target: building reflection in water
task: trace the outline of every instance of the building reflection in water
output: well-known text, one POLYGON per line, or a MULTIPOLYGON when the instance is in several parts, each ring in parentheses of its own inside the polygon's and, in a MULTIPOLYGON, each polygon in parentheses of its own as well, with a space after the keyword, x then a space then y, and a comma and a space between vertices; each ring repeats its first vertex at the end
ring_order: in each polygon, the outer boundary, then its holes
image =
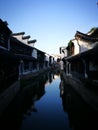
POLYGON ((97 130, 98 128, 98 112, 94 111, 91 107, 84 102, 78 93, 76 93, 76 92, 72 87, 67 84, 64 85, 64 83, 61 79, 60 88, 60 97, 62 98, 62 102, 63 110, 68 113, 70 123, 70 127, 74 129, 72 130, 88 130, 90 129, 95 130, 95 129, 97 130), (62 86, 63 85, 65 86, 62 86))
POLYGON ((46 73, 34 79, 30 79, 22 82, 21 85, 21 89, 19 93, 14 100, 4 112, 0 118, 0 129, 2 129, 3 127, 3 129, 7 128, 11 129, 18 130, 21 124, 23 119, 27 116, 30 116, 32 112, 38 112, 37 108, 35 106, 35 102, 39 100, 40 100, 40 97, 41 99, 43 95, 44 97, 45 91, 45 86, 46 84, 50 84, 59 74, 58 72, 48 72, 50 73, 46 73))

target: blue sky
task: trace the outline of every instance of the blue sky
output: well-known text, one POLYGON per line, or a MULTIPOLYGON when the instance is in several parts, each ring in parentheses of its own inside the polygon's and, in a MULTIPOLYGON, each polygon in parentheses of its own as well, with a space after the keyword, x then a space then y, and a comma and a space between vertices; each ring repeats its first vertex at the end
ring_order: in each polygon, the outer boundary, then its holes
POLYGON ((0 0, 0 17, 3 21, 7 21, 9 25, 8 26, 12 31, 14 33, 21 32, 25 32, 25 35, 29 35, 31 36, 30 40, 35 39, 38 41, 35 43, 35 47, 49 54, 55 54, 59 53, 59 47, 62 46, 67 46, 68 41, 72 39, 73 39, 75 34, 77 30, 81 32, 86 33, 93 27, 98 27, 98 6, 97 4, 98 0, 0 0))

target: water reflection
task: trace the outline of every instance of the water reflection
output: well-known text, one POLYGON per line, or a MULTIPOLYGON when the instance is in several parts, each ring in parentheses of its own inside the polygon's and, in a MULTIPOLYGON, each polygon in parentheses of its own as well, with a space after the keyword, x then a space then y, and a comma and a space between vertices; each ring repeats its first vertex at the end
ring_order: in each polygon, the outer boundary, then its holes
POLYGON ((62 99, 62 101, 63 109, 65 113, 67 112, 69 117, 70 123, 70 127, 74 129, 72 130, 87 130, 91 129, 95 130, 95 129, 97 130, 98 128, 98 113, 95 111, 81 99, 81 97, 74 91, 72 87, 67 84, 63 84, 65 83, 61 80, 60 87, 60 96, 62 99))
POLYGON ((0 119, 0 128, 1 130, 6 128, 8 129, 12 129, 17 130, 20 128, 22 121, 27 117, 25 116, 29 116, 33 113, 31 112, 34 112, 38 113, 38 108, 35 107, 35 102, 39 100, 44 96, 46 92, 45 91, 45 85, 47 84, 51 84, 52 81, 56 79, 55 78, 59 75, 59 73, 55 71, 56 72, 52 72, 46 73, 34 79, 27 80, 23 82, 22 83, 21 90, 14 100, 7 109, 8 110, 5 110, 0 119))

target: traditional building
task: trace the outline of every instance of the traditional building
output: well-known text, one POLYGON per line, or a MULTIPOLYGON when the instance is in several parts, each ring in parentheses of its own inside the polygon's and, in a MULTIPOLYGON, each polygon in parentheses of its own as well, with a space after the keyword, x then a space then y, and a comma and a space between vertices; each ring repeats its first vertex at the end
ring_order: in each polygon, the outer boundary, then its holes
POLYGON ((6 21, 2 21, 0 18, 0 48, 7 49, 9 49, 9 44, 10 36, 12 32, 8 27, 8 23, 6 21))
POLYGON ((33 48, 32 48, 29 46, 25 44, 18 40, 16 39, 18 38, 12 37, 11 36, 10 43, 10 51, 14 53, 16 55, 20 62, 19 69, 19 75, 27 74, 28 73, 32 72, 32 69, 34 69, 34 66, 30 63, 35 62, 36 62, 36 58, 32 57, 32 54, 33 48))
POLYGON ((28 40, 30 39, 30 35, 25 36, 25 32, 13 33, 12 32, 7 26, 7 22, 2 22, 4 21, 0 20, 0 27, 1 25, 0 32, 0 48, 2 48, 9 51, 9 53, 13 53, 11 54, 13 55, 18 59, 18 63, 19 71, 16 72, 19 72, 19 78, 22 74, 23 75, 31 74, 33 72, 37 72, 44 69, 51 67, 51 66, 54 62, 54 57, 49 55, 48 54, 48 58, 46 54, 46 53, 34 47, 34 45, 36 41, 36 39, 32 40, 28 40), (33 45, 33 46, 31 45, 32 43, 33 45))
POLYGON ((82 32, 77 31, 75 35, 75 39, 77 42, 78 47, 79 49, 79 53, 83 52, 89 49, 93 48, 98 41, 98 37, 94 37, 94 33, 93 35, 91 34, 87 35, 89 34, 80 33, 82 32))
POLYGON ((98 29, 96 29, 94 33, 94 30, 93 33, 86 34, 80 33, 82 32, 77 31, 75 35, 75 39, 74 39, 69 42, 67 47, 66 48, 68 52, 68 53, 67 57, 64 57, 63 60, 65 64, 65 69, 66 75, 75 76, 81 79, 89 79, 90 81, 94 81, 98 80, 98 62, 97 58, 98 52, 98 29))
POLYGON ((36 41, 36 39, 32 40, 29 40, 30 36, 24 36, 25 32, 13 33, 12 32, 8 27, 8 25, 6 21, 2 21, 0 18, 0 98, 0 115, 2 112, 13 99, 19 91, 20 89, 20 79, 27 79, 32 77, 33 76, 43 72, 46 70, 51 69, 51 66, 54 62, 54 57, 49 55, 46 53, 34 47, 34 45, 36 41))
POLYGON ((87 49, 91 49, 98 44, 98 28, 93 28, 86 34, 85 34, 81 32, 77 31, 75 35, 75 38, 69 41, 68 46, 66 47, 60 47, 60 55, 61 53, 64 57, 65 54, 65 57, 75 55, 83 52, 89 50, 87 49))
POLYGON ((37 72, 41 70, 46 69, 46 65, 47 67, 47 69, 50 65, 49 64, 49 59, 46 64, 46 55, 45 55, 46 53, 34 47, 34 43, 36 42, 35 38, 34 40, 29 40, 30 36, 28 35, 29 36, 24 36, 25 33, 23 32, 19 32, 21 33, 16 33, 12 34, 10 45, 10 51, 14 53, 16 54, 14 55, 17 55, 20 60, 20 66, 19 68, 20 76, 23 75, 31 74, 33 72, 37 72), (29 45, 32 44, 33 44, 33 46, 29 45))
POLYGON ((17 58, 14 54, 9 51, 10 47, 10 37, 12 32, 8 27, 6 22, 3 22, 0 18, 0 60, 1 58, 0 65, 0 89, 5 90, 3 89, 8 87, 16 81, 17 81, 19 77, 17 76, 19 76, 18 73, 19 72, 18 69, 19 62, 17 58))
POLYGON ((8 26, 7 22, 3 21, 0 18, 0 116, 2 112, 6 107, 7 107, 10 102, 11 102, 18 92, 20 88, 19 77, 19 61, 16 55, 13 55, 15 54, 9 51, 10 49, 10 39, 12 32, 8 27, 8 26))

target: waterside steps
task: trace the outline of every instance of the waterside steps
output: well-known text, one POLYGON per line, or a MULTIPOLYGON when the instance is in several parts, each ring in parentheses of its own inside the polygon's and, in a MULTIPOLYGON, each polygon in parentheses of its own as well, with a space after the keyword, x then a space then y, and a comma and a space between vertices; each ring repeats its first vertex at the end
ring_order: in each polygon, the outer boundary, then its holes
POLYGON ((67 76, 64 71, 62 74, 62 77, 65 83, 71 85, 72 88, 77 92, 78 92, 78 93, 86 103, 90 105, 94 110, 98 112, 98 97, 97 93, 96 93, 93 91, 92 91, 85 86, 85 84, 78 79, 69 75, 67 76))

